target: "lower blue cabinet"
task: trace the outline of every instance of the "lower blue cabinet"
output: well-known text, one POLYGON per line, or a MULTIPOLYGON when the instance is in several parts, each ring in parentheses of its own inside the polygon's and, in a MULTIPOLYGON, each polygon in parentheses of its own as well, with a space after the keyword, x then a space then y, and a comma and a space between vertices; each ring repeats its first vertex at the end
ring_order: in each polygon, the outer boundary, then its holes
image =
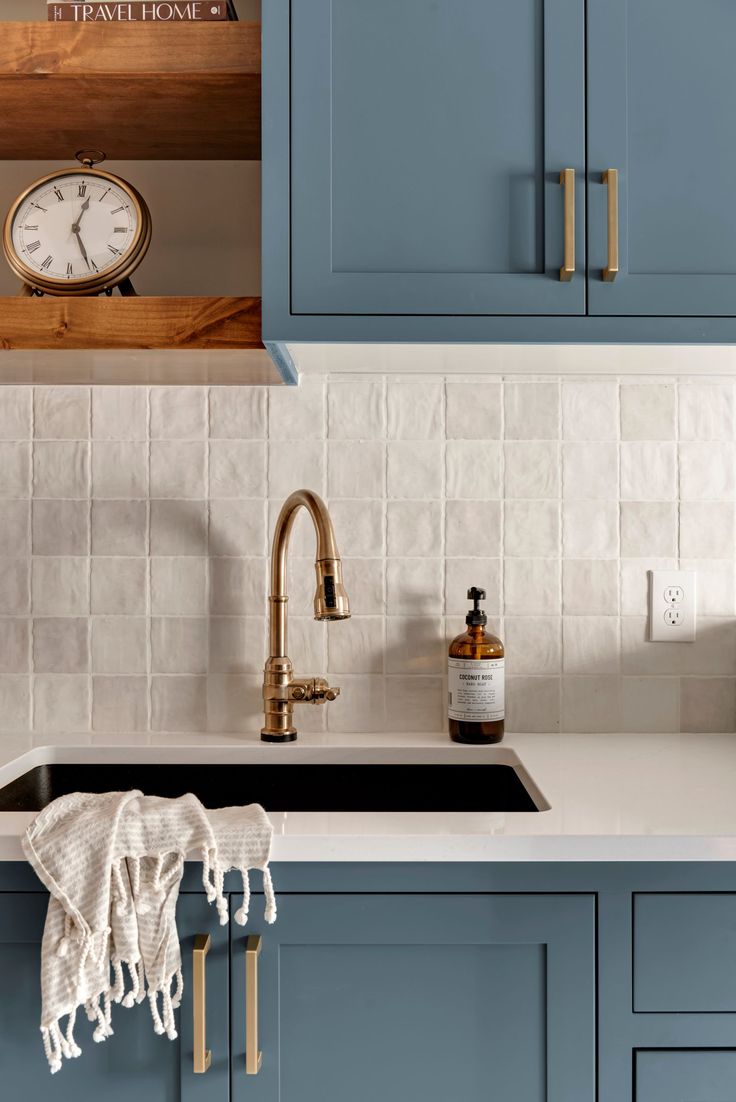
POLYGON ((232 939, 232 1102, 419 1102, 593 1102, 595 1095, 595 903, 593 895, 477 894, 293 894, 280 897, 278 922, 272 928, 254 925, 232 939), (257 998, 261 1065, 257 1075, 246 1073, 246 1007, 257 998), (247 989, 245 956, 248 934, 262 934, 256 991, 247 989))
POLYGON ((733 1102, 736 1098, 736 1050, 645 1050, 636 1053, 635 1076, 635 1097, 638 1102, 733 1102))
POLYGON ((154 1033, 147 1000, 131 1009, 113 1007, 114 1037, 99 1045, 92 1041, 92 1029, 83 1011, 78 1014, 75 1035, 83 1051, 81 1058, 64 1062, 61 1072, 51 1077, 43 1052, 39 1030, 40 1012, 40 949, 48 896, 39 892, 0 893, 0 1098, 12 1102, 129 1102, 229 1102, 228 1031, 228 929, 217 925, 217 916, 202 894, 183 894, 176 912, 182 948, 185 993, 181 1011, 177 1016, 179 1039, 173 1042, 154 1033), (210 934, 211 946, 207 959, 207 1045, 212 1051, 212 1065, 206 1075, 193 1075, 192 950, 196 933, 210 934))

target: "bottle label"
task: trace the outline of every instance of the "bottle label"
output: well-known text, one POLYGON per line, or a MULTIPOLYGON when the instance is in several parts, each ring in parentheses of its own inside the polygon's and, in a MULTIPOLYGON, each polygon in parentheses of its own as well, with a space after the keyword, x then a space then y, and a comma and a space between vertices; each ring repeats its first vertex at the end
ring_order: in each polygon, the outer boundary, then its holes
POLYGON ((504 659, 465 659, 449 657, 448 662, 448 714, 450 719, 471 722, 490 722, 504 720, 505 713, 504 659))

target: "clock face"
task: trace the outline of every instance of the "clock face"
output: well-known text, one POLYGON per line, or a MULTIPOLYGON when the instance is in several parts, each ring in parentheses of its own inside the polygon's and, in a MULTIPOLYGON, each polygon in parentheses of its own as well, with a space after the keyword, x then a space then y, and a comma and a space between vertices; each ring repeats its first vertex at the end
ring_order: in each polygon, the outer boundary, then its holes
POLYGON ((20 263, 41 279, 65 282, 70 285, 98 279, 100 275, 119 267, 136 247, 140 236, 139 211, 130 194, 110 177, 82 171, 71 171, 41 182, 24 197, 14 214, 11 230, 12 247, 20 263))

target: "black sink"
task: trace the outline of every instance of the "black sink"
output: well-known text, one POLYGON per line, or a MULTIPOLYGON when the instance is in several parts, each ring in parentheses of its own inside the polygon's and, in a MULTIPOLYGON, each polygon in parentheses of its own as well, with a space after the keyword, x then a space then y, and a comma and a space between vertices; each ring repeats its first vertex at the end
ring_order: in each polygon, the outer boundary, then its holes
POLYGON ((301 764, 283 763, 223 764, 48 764, 35 767, 0 790, 0 812, 38 812, 58 797, 75 791, 100 792, 140 789, 146 794, 174 798, 191 791, 209 808, 258 802, 269 812, 532 812, 540 810, 515 766, 500 763, 448 764, 301 764))

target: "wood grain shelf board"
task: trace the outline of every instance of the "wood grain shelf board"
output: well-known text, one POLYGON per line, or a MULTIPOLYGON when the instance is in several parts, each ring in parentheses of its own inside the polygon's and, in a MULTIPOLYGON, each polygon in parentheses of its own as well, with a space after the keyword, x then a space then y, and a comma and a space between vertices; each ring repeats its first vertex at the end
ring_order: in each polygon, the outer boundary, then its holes
POLYGON ((79 148, 101 148, 109 159, 260 159, 261 107, 261 24, 253 22, 151 24, 59 24, 35 22, 4 22, 0 36, 0 159, 70 160, 79 148))
POLYGON ((0 350, 65 350, 95 349, 183 350, 194 349, 217 350, 264 350, 261 335, 261 299, 249 297, 146 297, 130 298, 105 296, 93 298, 16 297, 0 299, 0 350))

